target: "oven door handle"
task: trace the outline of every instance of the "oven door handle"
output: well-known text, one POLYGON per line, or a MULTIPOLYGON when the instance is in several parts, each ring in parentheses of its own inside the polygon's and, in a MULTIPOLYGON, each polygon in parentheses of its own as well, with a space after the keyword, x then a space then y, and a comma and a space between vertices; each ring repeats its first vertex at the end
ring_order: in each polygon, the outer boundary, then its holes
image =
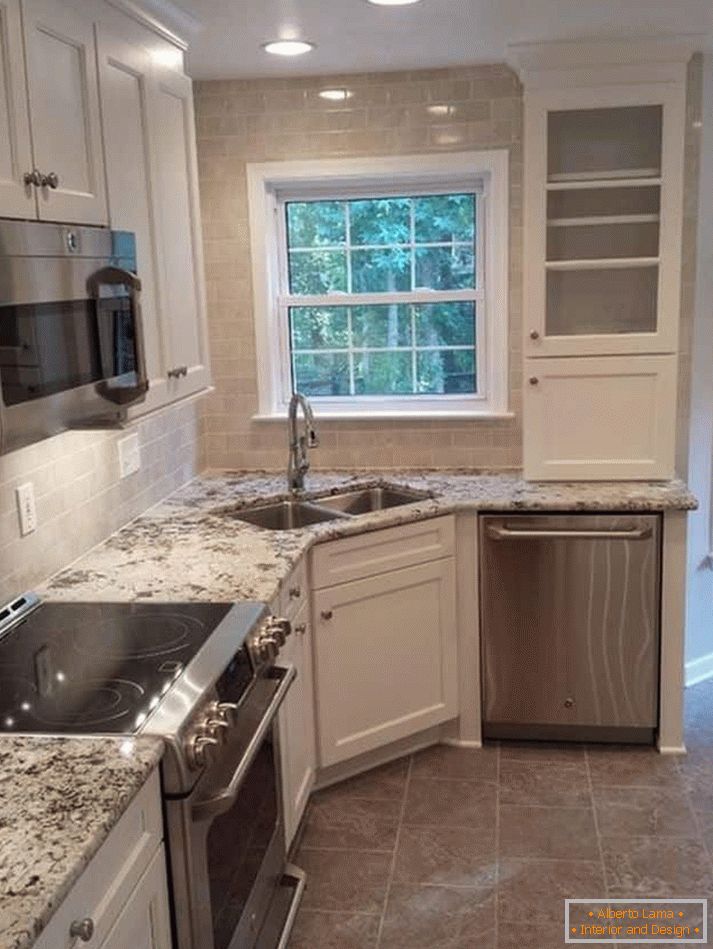
POLYGON ((292 664, 274 668, 283 673, 283 677, 241 759, 227 786, 218 794, 210 798, 196 802, 192 808, 192 818, 197 822, 211 820, 228 811, 234 804, 242 784, 259 751, 261 745, 273 723, 281 705, 297 674, 292 664))

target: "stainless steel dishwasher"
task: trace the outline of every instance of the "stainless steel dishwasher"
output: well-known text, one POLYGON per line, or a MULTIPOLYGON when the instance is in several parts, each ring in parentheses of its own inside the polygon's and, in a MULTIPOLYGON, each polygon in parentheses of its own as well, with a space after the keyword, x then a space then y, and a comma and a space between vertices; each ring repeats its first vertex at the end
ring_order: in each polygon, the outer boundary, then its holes
POLYGON ((494 738, 621 741, 649 743, 654 740, 658 713, 660 570, 660 516, 654 515, 529 514, 480 516, 481 563, 480 596, 484 736, 494 738))

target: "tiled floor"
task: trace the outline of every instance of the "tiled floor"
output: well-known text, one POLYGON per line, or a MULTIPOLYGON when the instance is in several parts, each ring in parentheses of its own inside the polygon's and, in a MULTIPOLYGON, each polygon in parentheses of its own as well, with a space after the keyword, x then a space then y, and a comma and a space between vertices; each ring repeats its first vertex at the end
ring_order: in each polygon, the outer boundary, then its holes
POLYGON ((632 896, 713 897, 713 681, 687 691, 687 758, 662 757, 648 748, 491 746, 477 752, 438 746, 386 766, 317 794, 311 803, 296 862, 308 873, 308 884, 290 945, 291 949, 556 949, 563 947, 563 901, 565 897, 632 896))

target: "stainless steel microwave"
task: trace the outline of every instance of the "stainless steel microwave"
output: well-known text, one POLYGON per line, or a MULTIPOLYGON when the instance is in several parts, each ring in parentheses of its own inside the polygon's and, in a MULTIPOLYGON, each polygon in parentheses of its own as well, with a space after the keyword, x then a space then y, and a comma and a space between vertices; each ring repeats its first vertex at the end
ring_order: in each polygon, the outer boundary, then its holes
POLYGON ((144 354, 139 279, 137 274, 134 234, 101 228, 6 220, 0 222, 0 454, 73 427, 114 426, 125 420, 128 406, 144 399, 148 386, 144 354))

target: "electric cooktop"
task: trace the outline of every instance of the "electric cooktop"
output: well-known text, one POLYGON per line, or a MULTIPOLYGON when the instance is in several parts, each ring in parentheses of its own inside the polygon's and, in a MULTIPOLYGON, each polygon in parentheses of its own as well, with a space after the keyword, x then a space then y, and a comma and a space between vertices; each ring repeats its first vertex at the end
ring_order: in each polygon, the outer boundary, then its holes
MULTIPOLYGON (((231 608, 229 603, 51 603, 41 603, 0 638, 0 731, 13 733, 130 734, 137 732, 231 608)), ((247 689, 253 675, 246 649, 233 670, 247 689)))

